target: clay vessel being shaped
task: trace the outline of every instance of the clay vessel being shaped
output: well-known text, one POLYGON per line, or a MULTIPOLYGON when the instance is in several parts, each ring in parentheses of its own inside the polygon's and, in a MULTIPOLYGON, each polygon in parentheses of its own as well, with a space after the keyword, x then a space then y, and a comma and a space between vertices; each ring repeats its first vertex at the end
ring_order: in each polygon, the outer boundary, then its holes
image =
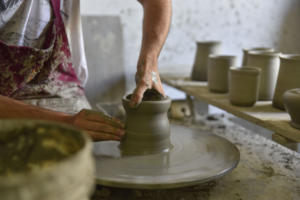
POLYGON ((279 70, 280 60, 279 58, 280 54, 279 52, 261 51, 248 51, 247 67, 249 67, 253 66, 261 69, 261 77, 259 91, 259 100, 272 100, 274 93, 279 70))
POLYGON ((136 109, 129 106, 130 100, 129 96, 123 97, 123 105, 125 109, 126 113, 126 134, 125 139, 121 141, 120 148, 123 155, 140 155, 160 153, 169 151, 171 147, 170 140, 170 128, 168 116, 168 111, 170 107, 171 103, 171 99, 168 97, 166 97, 161 100, 142 101, 140 105, 136 109))
POLYGON ((208 67, 208 87, 210 91, 218 93, 227 93, 228 91, 228 78, 229 68, 233 66, 236 66, 237 62, 236 56, 224 55, 211 55, 209 56, 208 67))
POLYGON ((283 95, 285 91, 295 88, 300 88, 300 54, 289 54, 287 55, 281 55, 280 58, 280 66, 279 73, 276 85, 275 93, 273 99, 273 106, 280 109, 284 110, 284 106, 282 100, 282 95, 283 95))
POLYGON ((218 54, 220 51, 221 46, 221 42, 219 41, 205 41, 201 42, 197 42, 197 48, 195 58, 191 75, 191 79, 195 81, 207 81, 207 69, 208 59, 210 54, 218 54))
POLYGON ((274 50, 273 48, 265 47, 254 47, 256 48, 244 49, 243 50, 243 55, 242 66, 246 66, 248 62, 248 52, 251 51, 258 51, 269 52, 273 52, 274 50))
POLYGON ((259 85, 260 79, 260 74, 261 70, 258 68, 250 67, 252 68, 246 67, 241 68, 233 67, 231 69, 230 67, 229 80, 229 98, 230 102, 234 105, 241 106, 253 106, 256 102, 258 98, 259 85))
POLYGON ((292 89, 285 92, 283 96, 283 102, 286 109, 289 114, 290 114, 291 118, 291 125, 296 128, 299 129, 300 129, 300 88, 295 88, 297 89, 292 89))

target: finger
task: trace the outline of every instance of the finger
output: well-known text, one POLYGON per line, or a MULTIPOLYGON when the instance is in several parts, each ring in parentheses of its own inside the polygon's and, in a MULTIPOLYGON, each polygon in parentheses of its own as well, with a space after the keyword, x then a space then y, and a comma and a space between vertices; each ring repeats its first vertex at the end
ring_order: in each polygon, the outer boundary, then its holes
POLYGON ((125 127, 123 123, 119 120, 115 118, 108 116, 100 112, 92 110, 84 109, 83 112, 84 118, 91 121, 100 122, 112 125, 113 126, 120 128, 124 128, 125 127))
POLYGON ((94 140, 92 141, 102 141, 111 140, 120 141, 121 139, 120 137, 113 135, 112 135, 105 133, 100 132, 88 131, 83 131, 87 134, 94 140))
POLYGON ((137 107, 139 105, 142 100, 144 93, 148 88, 146 84, 139 84, 132 95, 131 98, 130 106, 133 107, 137 107))
POLYGON ((161 94, 165 97, 165 93, 163 88, 162 85, 160 78, 158 76, 158 81, 155 83, 153 83, 153 88, 155 89, 161 94))
POLYGON ((161 83, 156 83, 158 84, 154 84, 153 87, 155 89, 161 94, 165 97, 165 94, 161 83))
POLYGON ((120 137, 121 137, 125 134, 125 130, 123 129, 118 128, 104 123, 91 121, 85 120, 81 120, 76 123, 76 126, 84 130, 87 130, 97 132, 102 132, 113 135, 120 137))
POLYGON ((160 88, 159 91, 159 92, 165 96, 165 94, 162 84, 159 74, 158 76, 158 87, 160 88))

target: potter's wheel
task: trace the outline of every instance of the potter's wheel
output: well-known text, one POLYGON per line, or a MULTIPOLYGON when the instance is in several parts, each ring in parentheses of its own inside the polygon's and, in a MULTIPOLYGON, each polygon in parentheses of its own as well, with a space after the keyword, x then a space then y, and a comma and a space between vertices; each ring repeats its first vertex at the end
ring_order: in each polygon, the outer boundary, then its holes
POLYGON ((171 124, 171 140, 173 147, 170 152, 164 153, 140 156, 120 156, 119 142, 97 142, 94 146, 94 154, 96 162, 96 170, 97 168, 96 179, 97 183, 107 186, 125 188, 148 189, 162 189, 182 187, 205 183, 217 179, 221 177, 235 168, 239 161, 239 151, 234 145, 225 139, 207 132, 183 126, 171 124))

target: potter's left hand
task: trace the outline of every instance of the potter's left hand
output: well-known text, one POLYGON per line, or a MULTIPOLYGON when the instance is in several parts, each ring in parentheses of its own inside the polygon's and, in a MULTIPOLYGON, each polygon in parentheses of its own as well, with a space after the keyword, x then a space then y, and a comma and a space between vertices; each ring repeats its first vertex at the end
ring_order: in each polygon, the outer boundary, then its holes
POLYGON ((138 64, 137 71, 135 77, 137 86, 136 87, 131 98, 131 106, 133 107, 137 107, 140 103, 142 100, 144 93, 147 89, 155 89, 163 95, 165 96, 165 95, 159 75, 157 67, 157 61, 153 61, 151 62, 141 62, 141 64, 138 64))
POLYGON ((91 136, 91 137, 94 141, 111 140, 115 140, 120 141, 123 136, 125 132, 123 123, 116 119, 105 115, 103 113, 87 109, 83 109, 78 113, 73 116, 71 116, 71 120, 68 122, 70 123, 74 126, 81 129, 82 130, 86 133, 91 136))

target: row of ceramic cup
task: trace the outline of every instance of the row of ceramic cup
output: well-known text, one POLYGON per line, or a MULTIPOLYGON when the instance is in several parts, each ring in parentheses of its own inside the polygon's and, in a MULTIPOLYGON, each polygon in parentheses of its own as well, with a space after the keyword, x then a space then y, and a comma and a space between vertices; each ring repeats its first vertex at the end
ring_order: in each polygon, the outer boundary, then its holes
MULTIPOLYGON (((237 67, 237 56, 222 55, 220 54, 221 42, 215 41, 207 41, 205 42, 197 42, 197 48, 191 79, 197 81, 208 81, 208 86, 211 92, 224 93, 229 92, 229 99, 232 104, 240 106, 253 106, 257 100, 267 101, 265 100, 272 100, 273 106, 280 109, 284 109, 283 98, 284 92, 296 88, 300 88, 300 54, 282 54, 271 48, 255 48, 244 50, 242 67, 237 67)), ((292 95, 285 95, 287 99, 292 95)), ((292 96, 296 96, 294 91, 292 96)))

